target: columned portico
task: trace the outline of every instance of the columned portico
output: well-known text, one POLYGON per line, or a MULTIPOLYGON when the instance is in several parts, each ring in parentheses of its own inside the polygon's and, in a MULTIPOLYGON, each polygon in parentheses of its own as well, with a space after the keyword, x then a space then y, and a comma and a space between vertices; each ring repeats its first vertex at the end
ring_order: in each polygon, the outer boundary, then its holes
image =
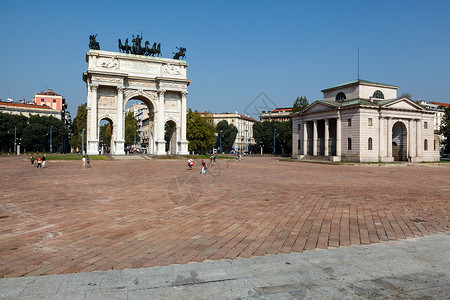
POLYGON ((426 161, 439 161, 439 151, 434 148, 432 143, 435 139, 434 129, 432 125, 434 120, 433 112, 429 111, 406 97, 397 98, 397 86, 381 84, 358 79, 348 83, 323 90, 324 100, 315 101, 301 112, 292 115, 293 133, 296 128, 301 128, 303 144, 300 159, 307 155, 311 159, 323 160, 323 157, 334 161, 338 160, 359 162, 426 161))

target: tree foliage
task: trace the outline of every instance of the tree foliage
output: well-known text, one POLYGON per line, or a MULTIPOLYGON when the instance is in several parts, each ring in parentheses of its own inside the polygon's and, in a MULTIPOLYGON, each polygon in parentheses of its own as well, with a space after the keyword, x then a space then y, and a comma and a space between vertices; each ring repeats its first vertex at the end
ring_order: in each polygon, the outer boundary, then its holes
POLYGON ((110 150, 111 142, 111 125, 110 123, 106 123, 100 127, 100 134, 99 132, 100 140, 100 147, 103 146, 107 152, 109 148, 110 150))
POLYGON ((445 112, 442 118, 442 124, 440 129, 440 133, 444 136, 443 142, 444 150, 446 154, 450 154, 450 107, 445 107, 445 112))
POLYGON ((293 113, 300 112, 304 110, 309 104, 309 103, 306 97, 300 96, 302 97, 297 97, 293 105, 293 113))
POLYGON ((13 115, 4 113, 0 113, 0 150, 3 152, 14 152, 14 133, 16 130, 16 138, 21 138, 23 133, 24 128, 26 127, 28 122, 28 118, 24 116, 18 115, 13 115))
POLYGON ((62 121, 52 116, 39 116, 35 115, 28 118, 24 116, 0 113, 0 143, 1 151, 14 151, 14 132, 16 131, 17 144, 20 144, 22 151, 50 151, 50 129, 51 127, 52 139, 52 152, 67 152, 69 149, 68 140, 69 134, 69 130, 62 121))
POLYGON ((87 118, 86 103, 79 105, 77 109, 77 114, 75 118, 73 119, 72 128, 72 135, 70 141, 70 145, 74 150, 79 149, 81 149, 82 145, 82 133, 83 129, 85 130, 84 139, 84 147, 86 150, 86 138, 87 118))
POLYGON ((286 155, 292 152, 292 122, 290 121, 281 122, 277 121, 271 121, 269 122, 258 122, 253 125, 253 135, 258 146, 263 146, 263 151, 266 153, 274 153, 274 136, 275 138, 275 154, 280 154, 284 153, 286 155))
POLYGON ((215 129, 211 122, 204 118, 196 111, 192 112, 189 108, 187 115, 187 139, 189 142, 189 151, 193 151, 196 153, 206 153, 211 150, 214 144, 215 140, 215 129))
POLYGON ((404 93, 403 93, 398 97, 400 98, 404 98, 405 97, 411 100, 412 99, 412 95, 410 93, 406 92, 404 93))
POLYGON ((216 125, 216 129, 217 137, 215 147, 216 148, 220 150, 220 143, 222 147, 222 152, 229 153, 231 150, 235 141, 238 130, 233 124, 228 124, 227 120, 222 120, 216 125))
POLYGON ((137 120, 136 120, 132 111, 129 111, 125 116, 125 147, 129 147, 134 144, 134 141, 136 137, 136 144, 138 143, 139 139, 137 120))
POLYGON ((52 142, 52 152, 65 152, 69 151, 69 130, 62 121, 52 116, 48 117, 35 115, 29 117, 29 125, 24 129, 22 139, 23 147, 28 151, 50 151, 50 132, 51 130, 52 142))

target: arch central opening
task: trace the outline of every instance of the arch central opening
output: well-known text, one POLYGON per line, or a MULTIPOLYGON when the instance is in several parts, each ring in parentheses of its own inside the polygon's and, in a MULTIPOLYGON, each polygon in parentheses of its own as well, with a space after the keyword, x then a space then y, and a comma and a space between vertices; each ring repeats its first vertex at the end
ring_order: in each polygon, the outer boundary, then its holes
POLYGON ((102 118, 99 123, 99 152, 101 155, 106 154, 113 154, 114 152, 111 147, 114 143, 114 134, 113 121, 109 118, 102 118))
POLYGON ((404 123, 399 121, 394 124, 394 125, 392 129, 392 152, 394 160, 395 161, 406 161, 408 160, 407 153, 407 130, 405 124, 402 124, 404 123))
POLYGON ((126 101, 125 106, 125 153, 131 153, 154 154, 155 148, 155 108, 151 101, 145 97, 141 96, 136 96, 126 101))

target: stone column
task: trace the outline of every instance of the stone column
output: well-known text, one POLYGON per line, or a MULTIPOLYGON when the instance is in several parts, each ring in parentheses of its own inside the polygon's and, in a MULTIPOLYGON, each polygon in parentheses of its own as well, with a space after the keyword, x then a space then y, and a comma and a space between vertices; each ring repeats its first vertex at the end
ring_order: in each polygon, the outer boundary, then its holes
POLYGON ((413 155, 413 139, 412 128, 413 128, 412 124, 412 120, 410 119, 408 119, 408 130, 407 134, 408 146, 408 157, 411 162, 413 155))
POLYGON ((186 134, 187 122, 186 123, 187 117, 187 108, 186 110, 187 104, 187 96, 188 92, 186 91, 182 91, 181 94, 181 116, 180 114, 181 122, 181 128, 180 134, 181 132, 180 141, 180 153, 177 154, 185 155, 189 154, 188 147, 188 142, 186 138, 186 134))
POLYGON ((392 135, 391 120, 388 116, 387 119, 387 153, 387 157, 392 157, 392 135))
POLYGON ((317 125, 317 120, 314 120, 313 123, 313 156, 317 156, 317 142, 318 138, 317 125))
POLYGON ((329 119, 325 119, 324 138, 324 144, 325 142, 324 149, 324 156, 329 156, 329 119))
POLYGON ((156 129, 155 127, 156 133, 156 149, 155 154, 160 155, 165 155, 166 153, 165 148, 164 131, 165 126, 164 121, 164 96, 165 90, 162 90, 158 91, 158 109, 157 116, 156 129))
POLYGON ((119 155, 123 155, 125 154, 124 137, 125 128, 124 107, 124 101, 123 96, 124 88, 120 86, 116 88, 118 93, 117 102, 117 117, 116 132, 114 144, 114 154, 119 155))
POLYGON ((378 143, 379 143, 378 147, 379 161, 382 161, 382 159, 385 155, 386 152, 384 150, 384 139, 385 141, 384 134, 384 119, 380 116, 378 117, 379 121, 379 132, 378 143))
POLYGON ((341 121, 340 112, 338 112, 338 114, 336 124, 336 155, 338 158, 339 161, 341 158, 341 145, 342 147, 341 140, 341 121))
POLYGON ((307 143, 308 138, 307 127, 307 122, 305 121, 303 121, 302 130, 303 128, 303 145, 302 143, 303 151, 303 155, 307 155, 308 152, 306 151, 308 150, 307 147, 308 146, 307 143))
POLYGON ((90 93, 90 97, 89 117, 87 122, 89 126, 87 134, 87 154, 92 155, 98 155, 98 142, 97 133, 98 115, 97 111, 98 103, 98 97, 97 93, 98 89, 98 84, 91 84, 90 87, 91 92, 90 93))
POLYGON ((416 119, 416 156, 418 160, 421 155, 421 148, 422 144, 421 137, 421 121, 420 119, 416 119))

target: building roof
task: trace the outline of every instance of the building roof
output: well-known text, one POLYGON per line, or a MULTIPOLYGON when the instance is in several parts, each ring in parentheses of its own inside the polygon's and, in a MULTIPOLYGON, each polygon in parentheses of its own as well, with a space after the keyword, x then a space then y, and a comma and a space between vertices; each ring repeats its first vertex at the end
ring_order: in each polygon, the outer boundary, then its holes
POLYGON ((0 101, 0 105, 12 106, 19 107, 37 108, 42 109, 51 109, 49 110, 53 109, 49 107, 44 105, 45 106, 40 105, 28 104, 12 102, 6 102, 0 101))
POLYGON ((450 106, 450 103, 446 103, 438 102, 429 101, 429 102, 439 106, 450 106))
POLYGON ((291 107, 289 108, 276 108, 275 110, 269 111, 273 113, 274 112, 292 112, 293 108, 291 107))
POLYGON ((58 96, 62 97, 62 96, 54 92, 54 91, 50 89, 44 92, 34 94, 36 95, 47 96, 58 96))
POLYGON ((334 86, 333 87, 322 90, 321 92, 325 92, 350 86, 361 84, 375 85, 380 86, 391 87, 395 88, 399 88, 398 86, 385 84, 381 83, 374 82, 360 79, 358 79, 346 83, 334 86))
POLYGON ((198 112, 200 115, 207 116, 207 115, 212 117, 215 118, 221 118, 228 117, 232 118, 235 117, 242 118, 242 119, 254 122, 258 122, 258 121, 250 117, 236 113, 218 113, 202 112, 198 112), (225 115, 227 116, 224 116, 225 115))

